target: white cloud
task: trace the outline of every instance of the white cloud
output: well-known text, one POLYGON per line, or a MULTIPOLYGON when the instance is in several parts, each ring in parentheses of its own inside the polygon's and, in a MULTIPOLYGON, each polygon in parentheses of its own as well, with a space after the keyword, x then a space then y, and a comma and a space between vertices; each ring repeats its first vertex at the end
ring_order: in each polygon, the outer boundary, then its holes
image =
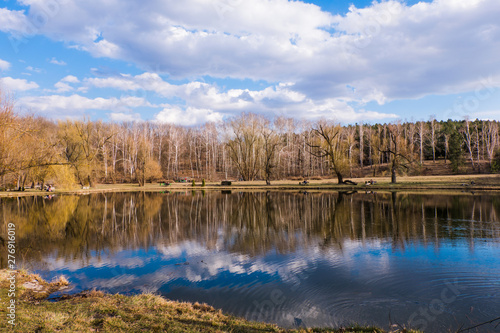
POLYGON ((58 93, 63 93, 73 91, 75 88, 69 84, 75 84, 80 82, 78 78, 72 75, 68 75, 55 84, 54 87, 56 88, 55 92, 58 93))
POLYGON ((26 69, 26 70, 37 73, 42 73, 43 71, 44 70, 40 68, 36 68, 31 66, 27 66, 26 69))
POLYGON ((56 88, 56 92, 58 93, 62 93, 67 92, 74 90, 75 89, 68 84, 60 81, 53 86, 56 88))
POLYGON ((23 33, 27 32, 27 20, 25 15, 23 11, 12 11, 4 8, 0 8, 0 31, 6 32, 23 33))
POLYGON ((191 0, 181 2, 173 1, 151 1, 146 4, 126 0, 117 7, 110 1, 105 1, 97 7, 93 1, 77 3, 71 0, 61 7, 56 19, 50 20, 42 29, 44 33, 74 42, 95 55, 130 60, 141 65, 179 77, 210 75, 217 77, 251 78, 296 83, 295 89, 311 98, 345 98, 348 93, 347 84, 356 88, 358 100, 363 102, 374 101, 384 103, 389 100, 404 98, 417 98, 425 95, 464 91, 470 81, 490 73, 499 74, 498 62, 500 25, 497 19, 500 15, 500 6, 496 0, 467 1, 443 0, 409 6, 393 1, 377 3, 362 9, 352 8, 346 16, 334 16, 322 11, 317 6, 300 2, 256 0, 251 2, 203 2, 191 0))
POLYGON ((162 123, 168 123, 186 126, 192 126, 197 125, 208 122, 217 122, 222 120, 223 118, 222 114, 209 109, 199 109, 191 107, 184 109, 178 106, 174 106, 165 108, 157 114, 155 116, 155 120, 162 123))
POLYGON ((9 69, 11 65, 10 63, 4 60, 0 59, 0 70, 5 71, 9 69))
POLYGON ((38 84, 32 81, 28 81, 24 79, 17 79, 10 77, 2 77, 4 78, 0 78, 0 84, 4 89, 14 91, 25 91, 35 89, 39 87, 38 84))
POLYGON ((367 8, 359 9, 352 7, 348 15, 336 18, 337 28, 345 33, 346 41, 343 54, 349 60, 350 68, 357 67, 350 76, 349 83, 356 88, 360 100, 367 101, 373 100, 382 104, 388 100, 411 98, 419 98, 429 94, 448 94, 469 91, 471 84, 490 74, 496 76, 500 75, 498 61, 494 57, 500 50, 500 22, 494 18, 500 16, 500 6, 497 1, 489 0, 469 1, 442 0, 429 3, 420 3, 411 7, 393 1, 376 4, 367 8))
POLYGON ((115 113, 110 113, 108 116, 111 121, 118 122, 134 122, 141 121, 141 115, 138 113, 131 113, 117 112, 113 112, 115 113))
MULTIPOLYGON (((97 57, 105 57, 129 61, 147 70, 143 75, 121 75, 86 79, 78 91, 105 87, 128 91, 151 91, 161 97, 182 99, 187 106, 168 108, 168 115, 160 112, 161 117, 178 122, 190 117, 208 118, 241 111, 250 111, 309 117, 334 117, 351 121, 358 119, 389 119, 397 116, 367 111, 356 112, 351 106, 351 101, 362 105, 374 101, 380 104, 399 99, 417 99, 428 95, 453 94, 475 90, 483 78, 492 76, 497 87, 500 79, 500 3, 496 0, 436 0, 430 3, 423 2, 410 6, 398 1, 374 2, 366 8, 351 7, 347 14, 335 16, 314 5, 298 1, 272 0, 237 1, 153 0, 143 3, 130 0, 121 2, 118 7, 114 1, 85 1, 65 0, 39 28, 38 32, 86 51, 97 57), (196 81, 178 85, 166 82, 158 75, 150 72, 167 73, 170 77, 192 80, 206 75, 211 77, 262 80, 274 83, 260 90, 219 88, 215 85, 196 81)), ((24 12, 0 9, 0 30, 12 33, 26 33, 29 23, 24 12)), ((34 10, 44 5, 43 1, 23 0, 34 10)), ((70 91, 69 82, 60 81, 59 92, 70 91)))
POLYGON ((69 75, 60 80, 63 82, 74 83, 78 83, 80 82, 78 78, 72 75, 69 75))
POLYGON ((302 93, 295 91, 293 83, 283 83, 255 91, 247 89, 231 89, 223 91, 215 85, 196 81, 178 85, 171 84, 163 80, 158 74, 148 72, 135 76, 123 74, 105 78, 91 78, 84 81, 90 86, 100 88, 112 88, 124 91, 142 91, 142 95, 152 92, 167 98, 177 97, 186 102, 187 106, 183 108, 173 106, 169 104, 164 105, 165 109, 156 116, 157 120, 178 124, 192 125, 210 121, 217 121, 232 113, 244 111, 248 112, 273 113, 277 115, 315 120, 321 118, 333 118, 339 121, 347 122, 365 120, 365 121, 397 118, 396 114, 389 114, 365 111, 358 113, 344 101, 334 99, 312 100, 302 93))
MULTIPOLYGON (((85 80, 89 85, 94 87, 101 88, 112 88, 124 91, 129 91, 127 90, 133 91, 142 89, 143 85, 139 77, 140 76, 133 77, 129 75, 121 74, 123 75, 103 78, 90 78, 85 80)), ((158 78, 160 76, 156 75, 158 78)), ((164 82, 160 79, 162 83, 164 82)))
POLYGON ((49 62, 52 64, 58 65, 61 66, 66 66, 67 64, 67 63, 61 60, 57 60, 57 59, 53 57, 49 62))
POLYGON ((110 98, 96 98, 92 99, 75 94, 70 96, 53 95, 47 96, 30 96, 20 98, 17 104, 22 107, 54 117, 75 115, 88 110, 107 110, 115 112, 127 112, 131 109, 139 107, 150 107, 151 105, 145 99, 136 97, 110 98))

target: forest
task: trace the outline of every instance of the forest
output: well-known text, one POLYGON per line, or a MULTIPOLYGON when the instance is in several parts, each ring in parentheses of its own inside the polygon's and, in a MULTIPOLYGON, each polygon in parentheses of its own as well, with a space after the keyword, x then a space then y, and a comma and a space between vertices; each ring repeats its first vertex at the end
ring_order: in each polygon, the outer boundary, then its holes
POLYGON ((142 187, 146 182, 165 181, 169 182, 187 178, 198 180, 217 181, 226 179, 241 180, 265 180, 267 184, 276 179, 319 179, 323 177, 336 177, 341 184, 349 177, 364 177, 391 176, 394 183, 399 175, 426 175, 425 163, 444 163, 448 174, 465 172, 486 173, 500 171, 500 155, 498 121, 458 120, 438 121, 433 117, 426 121, 345 125, 327 120, 313 122, 281 117, 269 118, 255 113, 244 113, 220 123, 208 123, 195 127, 185 127, 172 124, 153 122, 134 122, 112 123, 87 119, 54 121, 40 116, 21 114, 15 110, 13 101, 3 96, 0 100, 0 189, 23 190, 34 185, 53 184, 66 189, 78 186, 92 187, 99 183, 138 183, 142 187))

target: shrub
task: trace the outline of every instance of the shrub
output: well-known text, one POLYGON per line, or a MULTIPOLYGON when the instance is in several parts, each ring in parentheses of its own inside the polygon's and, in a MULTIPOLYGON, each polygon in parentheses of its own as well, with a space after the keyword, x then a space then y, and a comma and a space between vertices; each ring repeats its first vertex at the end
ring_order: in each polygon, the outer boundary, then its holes
POLYGON ((496 150, 494 157, 491 163, 491 172, 494 173, 499 173, 500 171, 500 150, 496 150))

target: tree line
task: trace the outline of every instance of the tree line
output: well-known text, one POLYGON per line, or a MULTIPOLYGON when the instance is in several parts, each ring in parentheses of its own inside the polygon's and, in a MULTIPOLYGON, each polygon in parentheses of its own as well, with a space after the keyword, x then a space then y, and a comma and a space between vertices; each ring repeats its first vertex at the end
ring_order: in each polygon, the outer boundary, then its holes
POLYGON ((80 120, 52 121, 44 117, 18 114, 12 104, 6 97, 0 99, 0 174, 3 188, 23 188, 30 185, 51 182, 67 187, 77 184, 91 187, 98 183, 119 183, 136 182, 143 186, 147 181, 172 181, 184 177, 214 181, 223 179, 260 180, 295 179, 335 176, 341 184, 349 177, 391 175, 394 183, 398 174, 422 174, 425 161, 445 161, 450 173, 464 172, 466 166, 475 173, 500 171, 498 121, 468 120, 439 121, 433 118, 427 121, 386 123, 382 124, 359 124, 343 126, 333 121, 323 120, 312 122, 282 117, 269 118, 254 113, 244 113, 220 123, 208 123, 194 128, 154 122, 136 122, 108 123, 100 121, 80 120))

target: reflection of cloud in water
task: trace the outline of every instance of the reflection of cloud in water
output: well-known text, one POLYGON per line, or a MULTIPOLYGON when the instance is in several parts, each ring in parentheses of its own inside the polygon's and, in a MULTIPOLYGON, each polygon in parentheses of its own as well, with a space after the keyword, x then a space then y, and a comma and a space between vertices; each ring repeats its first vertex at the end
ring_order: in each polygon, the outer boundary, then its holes
POLYGON ((330 248, 325 249, 318 245, 298 249, 294 254, 280 255, 272 253, 257 257, 214 250, 209 250, 203 245, 194 241, 186 241, 171 245, 164 244, 151 248, 147 252, 126 250, 112 253, 101 252, 99 257, 89 257, 86 262, 69 260, 62 258, 47 258, 50 271, 67 270, 75 273, 73 277, 79 280, 83 288, 91 288, 123 290, 137 289, 142 291, 155 292, 163 286, 177 280, 182 280, 197 284, 206 281, 214 280, 222 273, 227 272, 233 275, 248 276, 253 274, 264 275, 288 284, 291 287, 299 285, 302 277, 313 271, 318 262, 322 262, 331 267, 338 267, 342 266, 352 268, 359 263, 360 258, 370 265, 378 265, 379 272, 386 273, 390 269, 388 255, 386 251, 390 249, 390 244, 386 244, 378 240, 364 242, 353 240, 343 240, 342 245, 342 250, 330 248), (80 270, 89 268, 106 269, 117 275, 110 278, 95 278, 91 280, 80 270), (144 268, 150 263, 155 264, 150 268, 144 268), (366 253, 368 248, 376 255, 366 253))
POLYGON ((270 275, 276 275, 285 280, 291 275, 297 274, 298 272, 307 270, 311 263, 317 259, 313 256, 309 256, 309 252, 320 254, 319 251, 311 251, 307 250, 307 254, 311 259, 305 260, 306 255, 300 252, 295 254, 288 260, 273 260, 271 255, 256 257, 213 250, 208 250, 199 243, 189 241, 171 247, 165 246, 158 248, 158 252, 162 253, 162 260, 167 261, 177 258, 181 255, 191 259, 190 265, 182 265, 179 269, 185 271, 185 278, 192 282, 196 282, 209 279, 225 271, 235 274, 243 274, 262 273, 270 275))
POLYGON ((342 250, 332 248, 322 249, 322 256, 328 260, 331 266, 343 265, 351 269, 359 265, 361 260, 367 265, 376 265, 379 272, 388 272, 390 269, 390 260, 389 251, 391 251, 391 244, 390 240, 384 239, 371 239, 366 241, 358 240, 342 240, 342 250))
POLYGON ((102 289, 111 289, 119 287, 129 286, 133 286, 139 277, 131 275, 125 274, 123 275, 117 276, 110 279, 95 279, 90 282, 89 285, 91 288, 102 289))
POLYGON ((125 250, 123 251, 116 251, 112 254, 106 253, 102 253, 98 256, 90 256, 84 260, 71 260, 71 258, 64 258, 60 257, 56 254, 52 254, 45 257, 48 267, 51 271, 64 269, 73 272, 81 269, 85 267, 101 268, 112 267, 121 267, 125 269, 132 269, 145 266, 152 258, 144 255, 139 256, 133 251, 125 250))

